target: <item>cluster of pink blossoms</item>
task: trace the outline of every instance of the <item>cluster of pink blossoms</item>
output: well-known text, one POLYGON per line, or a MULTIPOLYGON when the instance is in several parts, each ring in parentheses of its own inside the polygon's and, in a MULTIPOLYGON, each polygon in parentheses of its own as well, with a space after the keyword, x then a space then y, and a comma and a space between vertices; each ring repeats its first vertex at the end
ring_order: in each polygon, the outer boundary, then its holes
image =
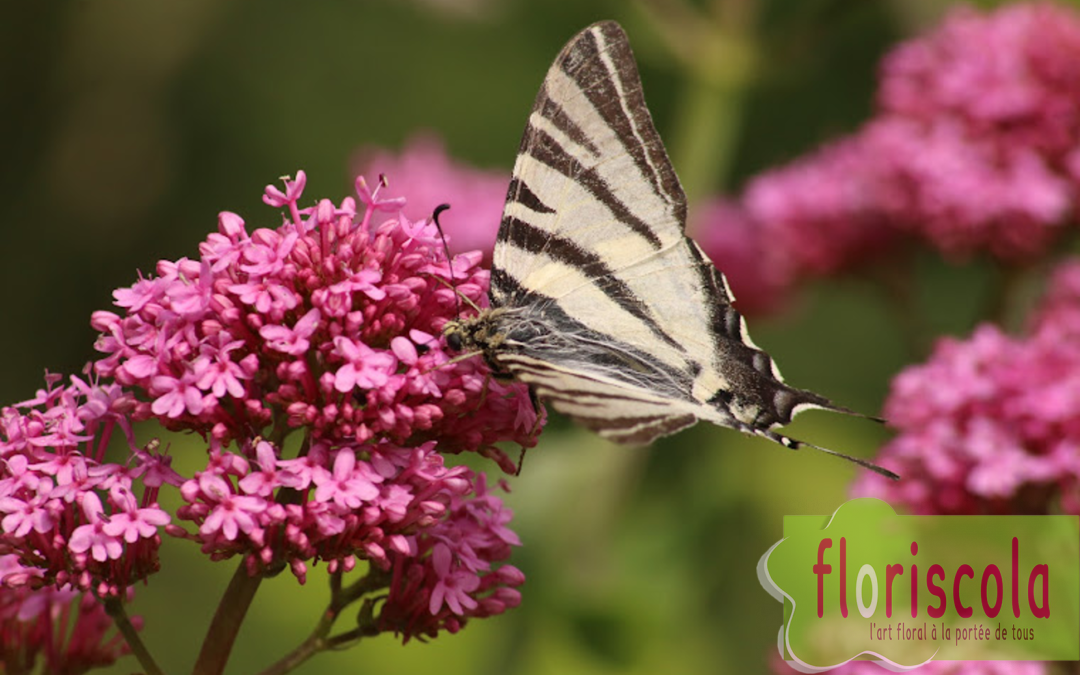
POLYGON ((1013 338, 991 324, 981 325, 968 340, 942 339, 927 363, 906 369, 894 381, 884 415, 900 433, 882 449, 877 461, 904 476, 901 482, 884 481, 867 472, 859 478, 852 491, 859 496, 876 496, 919 513, 952 514, 993 513, 1044 513, 1055 508, 1056 501, 1066 513, 1080 513, 1080 423, 1075 412, 1080 408, 1080 262, 1071 261, 1059 268, 1027 334, 1013 338))
POLYGON ((60 376, 51 375, 33 399, 0 410, 0 607, 0 659, 15 672, 29 672, 39 659, 49 672, 79 672, 111 664, 128 651, 128 645, 113 629, 113 622, 95 596, 114 598, 129 595, 132 584, 159 570, 160 528, 171 520, 155 501, 162 485, 179 483, 179 478, 169 467, 169 458, 135 445, 127 415, 134 401, 115 384, 93 385, 73 376, 68 386, 60 386, 60 376), (122 431, 122 448, 129 460, 122 464, 106 462, 106 452, 116 430, 122 431))
MULTIPOLYGON (((107 667, 129 652, 130 648, 114 628, 113 621, 95 597, 77 592, 69 587, 47 586, 37 589, 27 587, 9 588, 0 593, 0 648, 6 673, 32 672, 38 660, 42 663, 41 673, 82 673, 94 668, 107 667)), ((2 555, 0 559, 0 577, 21 573, 22 566, 14 555, 2 555)), ((137 619, 133 622, 139 626, 142 622, 137 619)))
POLYGON ((0 412, 0 553, 11 556, 1 576, 8 589, 71 588, 114 597, 158 568, 159 530, 196 542, 215 561, 240 555, 252 575, 288 567, 303 582, 310 564, 323 560, 331 571, 348 571, 364 560, 387 582, 377 626, 411 637, 458 629, 469 617, 487 617, 519 604, 522 573, 504 562, 518 539, 507 526, 511 513, 488 489, 485 476, 464 466, 448 467, 441 453, 478 452, 512 472, 515 465, 495 444, 499 441, 532 446, 542 424, 524 386, 493 382, 480 358, 452 361, 440 332, 467 301, 483 306, 489 277, 476 252, 446 260, 442 238, 430 221, 411 222, 401 211, 404 199, 382 199, 359 178, 356 187, 365 210, 358 216, 355 199, 300 208, 306 178, 302 172, 282 190, 268 186, 263 201, 285 212, 281 226, 247 232, 240 216, 224 212, 195 260, 161 261, 155 275, 114 293, 119 312, 98 311, 92 317, 103 357, 92 364, 94 385, 74 377, 66 388, 53 376, 33 400, 0 412), (154 419, 172 430, 195 432, 209 442, 207 466, 187 480, 170 470, 168 458, 135 445, 130 422, 154 419), (155 501, 163 485, 177 487, 185 504, 170 516, 155 501), (110 462, 104 454, 115 429, 123 431, 125 462, 110 462))
POLYGON ((439 627, 455 633, 463 624, 462 616, 485 617, 499 614, 518 605, 522 599, 516 588, 524 583, 524 576, 517 568, 505 564, 493 570, 489 561, 506 559, 512 546, 521 545, 517 535, 507 527, 511 514, 497 497, 488 491, 483 475, 475 481, 473 495, 453 497, 446 511, 446 516, 427 529, 422 536, 411 542, 416 547, 404 564, 395 566, 386 603, 379 617, 381 628, 404 634, 434 636, 439 627))
POLYGON ((73 587, 106 596, 117 596, 131 584, 158 570, 159 528, 171 520, 156 502, 158 492, 165 483, 179 484, 179 478, 169 467, 169 458, 135 446, 127 416, 135 401, 116 384, 96 386, 73 377, 69 386, 59 387, 59 376, 51 376, 34 399, 0 411, 0 553, 8 557, 2 573, 5 587, 73 587), (106 462, 105 452, 116 429, 122 430, 129 460, 123 464, 106 462))
POLYGON ((478 267, 479 253, 455 257, 451 278, 438 231, 431 221, 410 222, 400 211, 405 200, 379 200, 360 179, 357 189, 368 208, 360 220, 352 197, 336 206, 327 199, 306 210, 297 206, 305 184, 303 172, 282 191, 269 187, 264 202, 287 211, 287 222, 275 229, 259 228, 249 235, 240 216, 226 212, 219 217, 219 230, 202 243, 200 260, 160 261, 157 275, 115 292, 116 302, 126 313, 95 312, 91 324, 102 333, 96 348, 108 355, 94 364, 95 371, 136 393, 134 419, 158 418, 169 428, 199 431, 222 443, 252 440, 273 425, 280 431, 303 427, 318 440, 331 443, 387 440, 407 446, 438 438, 441 451, 485 450, 501 439, 531 445, 537 421, 523 387, 493 383, 478 358, 452 364, 439 332, 463 305, 457 294, 479 305, 485 304, 488 272, 478 267), (376 211, 398 215, 375 227, 370 224, 376 211))
POLYGON ((383 624, 410 636, 457 628, 467 617, 486 616, 518 603, 521 573, 502 562, 518 539, 505 526, 510 514, 486 489, 484 477, 464 467, 446 467, 440 452, 478 451, 512 471, 513 463, 493 444, 504 440, 531 447, 541 424, 524 387, 493 382, 480 358, 452 362, 440 330, 463 306, 457 294, 478 305, 485 304, 488 273, 478 267, 479 253, 445 259, 442 239, 431 221, 410 221, 401 211, 405 200, 382 199, 359 178, 356 189, 366 209, 359 217, 354 199, 299 207, 306 179, 302 172, 282 190, 269 186, 263 201, 286 212, 282 226, 248 233, 239 215, 222 213, 218 230, 200 246, 200 259, 158 263, 158 274, 114 294, 124 313, 96 312, 92 324, 103 333, 96 346, 107 355, 94 364, 95 372, 132 391, 133 419, 158 419, 169 428, 196 431, 210 440, 209 464, 179 488, 185 504, 175 516, 198 527, 191 532, 170 524, 169 533, 196 541, 214 560, 242 554, 252 573, 288 566, 303 581, 311 561, 326 561, 331 569, 348 571, 361 559, 392 575, 395 584, 422 577, 431 599, 422 615, 410 615, 416 595, 391 592, 382 609, 383 624), (284 454, 285 438, 293 432, 303 436, 295 457, 284 454))
POLYGON ((1076 209, 1080 180, 1080 75, 1074 64, 1080 59, 1080 16, 1070 8, 1046 2, 1010 4, 986 15, 967 8, 954 9, 936 30, 897 47, 882 63, 877 115, 855 134, 750 181, 736 203, 698 215, 694 228, 713 260, 724 261, 740 250, 760 249, 759 268, 770 270, 769 278, 735 269, 728 275, 743 312, 774 307, 786 289, 803 277, 831 274, 866 264, 879 254, 894 251, 902 240, 922 239, 949 256, 985 251, 1004 260, 1026 259, 1046 251, 1076 209), (724 235, 709 233, 712 229, 732 231, 724 235))

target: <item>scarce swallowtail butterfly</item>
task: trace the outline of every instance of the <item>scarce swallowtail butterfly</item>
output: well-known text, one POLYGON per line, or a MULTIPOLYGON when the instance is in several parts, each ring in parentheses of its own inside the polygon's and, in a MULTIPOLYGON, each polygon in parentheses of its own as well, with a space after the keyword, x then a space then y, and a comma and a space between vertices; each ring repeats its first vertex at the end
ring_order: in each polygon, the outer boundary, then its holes
MULTIPOLYGON (((684 232, 687 200, 645 103, 636 64, 624 31, 611 20, 589 26, 565 45, 546 75, 528 121, 513 172, 493 256, 489 309, 446 325, 444 334, 453 350, 481 352, 495 375, 516 378, 556 409, 615 442, 644 444, 704 420, 795 449, 807 444, 773 431, 807 408, 820 408, 852 414, 819 395, 784 384, 774 360, 752 342, 723 275, 684 232)), ((840 455, 892 478, 896 475, 861 459, 840 455)))

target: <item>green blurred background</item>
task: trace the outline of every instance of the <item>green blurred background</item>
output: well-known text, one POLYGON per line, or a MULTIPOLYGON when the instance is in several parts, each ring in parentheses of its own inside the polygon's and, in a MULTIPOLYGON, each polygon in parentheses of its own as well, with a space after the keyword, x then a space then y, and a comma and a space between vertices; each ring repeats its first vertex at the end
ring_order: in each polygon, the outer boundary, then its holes
MULTIPOLYGON (((0 278, 6 291, 0 352, 9 354, 0 386, 5 403, 29 398, 45 370, 75 373, 93 356, 89 314, 111 304, 111 290, 153 270, 156 260, 193 256, 221 210, 235 210, 253 224, 276 226, 279 217, 261 204, 262 186, 303 167, 309 174, 308 198, 351 194, 350 160, 361 146, 399 147, 418 130, 434 131, 458 160, 509 172, 527 114, 547 65, 568 38, 594 20, 613 18, 624 24, 637 54, 650 107, 692 198, 738 191, 745 179, 856 128, 871 112, 877 62, 890 46, 938 19, 951 3, 934 0, 731 0, 701 1, 388 0, 317 2, 187 0, 83 0, 5 3, 0 32, 0 122, 3 156, 0 278)), ((765 673, 774 653, 782 609, 756 582, 758 557, 781 535, 783 514, 830 514, 844 499, 855 468, 814 452, 795 453, 721 429, 698 427, 646 449, 618 448, 556 420, 513 483, 514 526, 525 542, 512 561, 527 574, 523 606, 501 617, 472 623, 461 633, 403 647, 389 635, 313 660, 298 672, 579 673, 765 673)), ((893 373, 924 355, 907 348, 902 319, 870 281, 843 279, 807 286, 783 313, 753 322, 755 339, 775 356, 789 380, 867 413, 878 411, 893 373)), ((211 614, 235 563, 208 564, 191 546, 167 541, 162 572, 139 591, 133 612, 146 616, 145 640, 168 672, 190 670, 211 614)), ((266 667, 308 634, 329 594, 318 570, 302 588, 287 574, 263 584, 228 671, 245 674, 266 667)), ((916 308, 927 334, 967 333, 994 283, 995 270, 978 262, 951 268, 929 256, 918 261, 916 308)), ((870 457, 888 432, 862 420, 811 414, 790 427, 793 436, 870 457)), ((196 468, 201 446, 187 437, 170 439, 183 471, 196 468)), ((138 666, 128 659, 111 672, 130 672, 138 666)))

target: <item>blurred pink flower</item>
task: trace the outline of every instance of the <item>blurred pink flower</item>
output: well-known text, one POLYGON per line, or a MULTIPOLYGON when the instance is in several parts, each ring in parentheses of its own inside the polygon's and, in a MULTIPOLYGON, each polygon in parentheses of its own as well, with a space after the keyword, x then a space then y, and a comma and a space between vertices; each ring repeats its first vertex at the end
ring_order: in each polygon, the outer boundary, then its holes
MULTIPOLYGON (((24 584, 17 587, 3 586, 0 590, 0 662, 14 672, 79 673, 111 665, 131 650, 114 628, 114 623, 94 594, 77 592, 67 585, 58 588, 52 585, 34 588, 24 584)), ((19 572, 21 565, 14 555, 0 555, 0 579, 19 572)), ((133 617, 132 622, 138 631, 143 624, 140 617, 133 617)))
POLYGON ((1072 9, 1049 2, 1011 3, 985 15, 965 6, 953 10, 936 30, 898 46, 883 62, 878 97, 880 117, 864 131, 877 154, 890 166, 897 184, 909 186, 911 194, 899 216, 905 226, 920 233, 945 252, 964 254, 984 249, 1003 259, 1030 257, 1045 250, 1075 209, 1078 186, 1075 159, 1080 143, 1080 74, 1075 65, 1080 59, 1080 16, 1072 9))
POLYGON ((811 155, 756 177, 746 187, 740 202, 748 216, 759 227, 764 245, 757 264, 784 276, 787 285, 807 276, 832 275, 866 263, 895 243, 898 237, 892 215, 904 197, 900 187, 892 182, 881 157, 862 137, 855 136, 829 145, 811 155))
POLYGON ((1080 16, 1072 9, 1050 3, 1015 3, 983 15, 969 8, 954 9, 939 28, 899 46, 882 61, 878 114, 856 133, 749 181, 739 202, 767 243, 758 259, 790 284, 805 276, 829 275, 867 264, 877 253, 894 251, 902 233, 917 235, 948 256, 967 255, 983 251, 1005 260, 1026 259, 1046 251, 1076 211, 1080 176, 1080 43, 1080 16))
POLYGON ((904 477, 897 483, 868 473, 859 477, 852 489, 856 496, 876 496, 919 513, 956 514, 981 513, 1044 513, 1055 508, 1058 501, 1067 513, 1080 513, 1080 329, 1080 296, 1076 282, 1080 264, 1072 261, 1061 268, 1027 334, 1011 338, 992 325, 982 324, 968 340, 941 339, 927 363, 907 368, 894 379, 884 415, 900 433, 884 447, 877 461, 904 477))
POLYGON ((952 120, 965 127, 972 138, 994 138, 1003 147, 1034 149, 1057 168, 1063 167, 1067 156, 1076 151, 1080 122, 1080 71, 1075 67, 1080 55, 1080 18, 1072 8, 1054 2, 1022 2, 1007 4, 986 14, 964 6, 953 9, 937 29, 899 46, 884 59, 878 101, 883 112, 926 122, 952 120))
POLYGON ((409 218, 422 220, 430 217, 435 207, 445 203, 452 207, 438 218, 448 238, 451 251, 456 254, 479 249, 486 260, 490 260, 510 179, 509 171, 482 170, 457 161, 448 155, 441 141, 434 134, 422 134, 412 138, 399 154, 372 148, 361 150, 356 161, 357 173, 372 176, 385 175, 389 182, 388 190, 396 195, 401 188, 407 188, 408 202, 403 211, 409 218))

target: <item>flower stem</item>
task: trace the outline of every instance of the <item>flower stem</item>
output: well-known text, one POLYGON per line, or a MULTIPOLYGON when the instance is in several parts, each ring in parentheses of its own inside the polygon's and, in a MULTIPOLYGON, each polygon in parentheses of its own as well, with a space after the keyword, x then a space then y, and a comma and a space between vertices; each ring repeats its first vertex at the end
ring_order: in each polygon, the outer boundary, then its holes
POLYGON ((262 580, 262 575, 250 576, 246 564, 242 560, 220 601, 208 631, 194 669, 194 675, 219 675, 223 672, 242 623, 262 580))
POLYGON ((330 637, 331 629, 345 608, 370 592, 387 587, 390 578, 388 574, 373 568, 362 578, 350 586, 343 588, 341 582, 341 574, 337 572, 330 575, 331 600, 310 635, 291 652, 265 670, 259 675, 283 675, 289 672, 320 652, 329 649, 338 649, 349 643, 354 643, 365 637, 376 636, 379 632, 374 617, 374 600, 370 598, 365 600, 358 617, 357 626, 353 629, 330 637))
POLYGON ((872 269, 871 276, 876 282, 894 311, 900 329, 899 333, 909 357, 913 359, 923 359, 932 347, 934 336, 919 305, 915 288, 915 278, 914 267, 916 261, 909 250, 904 250, 872 269))
POLYGON ((111 618, 143 669, 147 675, 163 675, 163 671, 158 666, 127 615, 123 602, 119 597, 112 596, 103 598, 98 597, 106 612, 111 618))

